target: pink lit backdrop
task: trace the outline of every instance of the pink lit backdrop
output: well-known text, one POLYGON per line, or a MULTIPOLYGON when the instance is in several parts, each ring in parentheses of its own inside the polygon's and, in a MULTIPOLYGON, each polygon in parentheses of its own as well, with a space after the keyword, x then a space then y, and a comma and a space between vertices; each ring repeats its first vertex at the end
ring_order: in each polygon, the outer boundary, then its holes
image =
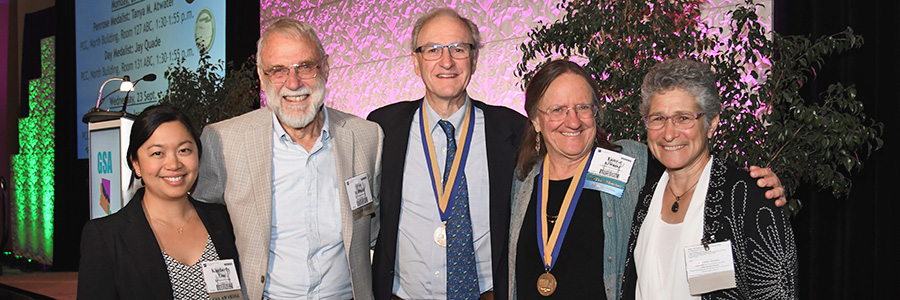
MULTIPOLYGON (((415 21, 429 10, 439 7, 451 7, 478 25, 485 45, 479 55, 478 66, 467 91, 471 97, 493 104, 506 106, 523 113, 524 94, 514 71, 522 56, 518 46, 527 38, 527 33, 541 21, 546 23, 558 20, 566 12, 557 8, 559 1, 497 0, 465 1, 431 1, 325 0, 261 0, 260 20, 263 30, 270 19, 286 16, 313 24, 317 29, 332 66, 328 84, 329 96, 325 105, 363 117, 378 107, 399 101, 418 99, 424 95, 424 86, 414 71, 409 48, 411 31, 415 21)), ((725 19, 725 13, 742 0, 710 0, 703 10, 703 16, 712 26, 721 26, 720 22, 725 19)), ((764 24, 771 24, 772 0, 758 1, 766 6, 759 12, 764 24)))

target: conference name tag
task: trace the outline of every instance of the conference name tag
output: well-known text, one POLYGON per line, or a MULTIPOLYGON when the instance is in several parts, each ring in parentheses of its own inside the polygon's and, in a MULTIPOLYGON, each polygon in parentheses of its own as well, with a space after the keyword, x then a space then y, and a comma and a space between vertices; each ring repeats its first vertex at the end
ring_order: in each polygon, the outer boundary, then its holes
POLYGON ((585 181, 584 188, 607 193, 617 197, 621 198, 630 175, 635 159, 629 156, 610 150, 600 148, 596 148, 593 158, 591 161, 585 181))
POLYGON ((697 296, 701 294, 724 289, 736 288, 735 273, 731 240, 705 245, 699 245, 686 247, 684 252, 687 276, 691 295, 697 296))
POLYGON ((235 263, 233 259, 226 259, 224 260, 210 261, 201 263, 204 280, 210 299, 224 300, 237 299, 242 299, 241 288, 235 263))
POLYGON ((354 219, 358 219, 364 216, 375 213, 374 202, 367 174, 363 174, 352 178, 345 181, 345 185, 354 219))

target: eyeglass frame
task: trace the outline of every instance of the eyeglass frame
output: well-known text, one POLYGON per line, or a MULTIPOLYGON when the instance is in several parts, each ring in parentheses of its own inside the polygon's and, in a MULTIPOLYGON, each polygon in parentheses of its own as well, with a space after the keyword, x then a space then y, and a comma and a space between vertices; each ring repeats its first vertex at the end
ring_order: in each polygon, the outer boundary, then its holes
POLYGON ((594 118, 598 115, 599 111, 599 106, 592 104, 578 104, 573 107, 563 106, 551 106, 544 110, 537 108, 537 111, 541 112, 547 115, 550 121, 557 121, 564 120, 568 115, 569 111, 574 110, 576 111, 576 118, 584 120, 594 118), (580 106, 586 106, 590 107, 591 114, 590 118, 586 117, 579 117, 577 108, 580 106), (560 116, 554 117, 554 114, 549 111, 556 109, 562 109, 562 107, 566 109, 564 113, 560 116))
POLYGON ((429 61, 434 61, 439 60, 443 55, 443 51, 446 47, 451 58, 456 59, 466 59, 471 57, 471 52, 477 51, 475 44, 471 43, 456 42, 448 45, 433 44, 429 44, 417 47, 413 51, 413 53, 418 53, 422 55, 422 59, 429 61), (469 47, 466 57, 455 57, 450 50, 451 47, 458 47, 461 45, 468 45, 469 47), (426 46, 427 47, 432 47, 429 49, 441 49, 441 51, 437 57, 430 59, 426 58, 425 50, 427 50, 426 46))
POLYGON ((675 128, 685 130, 691 129, 695 126, 696 122, 695 121, 699 120, 705 113, 701 112, 696 114, 692 113, 681 113, 669 116, 657 115, 647 115, 641 116, 648 130, 659 130, 664 128, 669 123, 669 119, 675 128), (663 118, 662 126, 655 128, 651 127, 650 123, 651 123, 650 117, 659 117, 663 118), (683 116, 687 116, 691 118, 684 121, 691 121, 691 122, 679 125, 676 120, 677 117, 681 117, 683 116), (687 125, 687 127, 683 126, 687 125))
POLYGON ((315 62, 302 62, 287 66, 282 66, 280 65, 272 66, 262 72, 267 78, 271 83, 281 85, 288 81, 290 77, 292 72, 298 80, 311 79, 316 78, 320 69, 321 71, 322 64, 315 62), (273 74, 271 73, 283 68, 289 70, 283 81, 279 82, 272 78, 273 74), (298 68, 304 66, 313 66, 309 69, 313 70, 312 77, 302 77, 298 69, 298 68))

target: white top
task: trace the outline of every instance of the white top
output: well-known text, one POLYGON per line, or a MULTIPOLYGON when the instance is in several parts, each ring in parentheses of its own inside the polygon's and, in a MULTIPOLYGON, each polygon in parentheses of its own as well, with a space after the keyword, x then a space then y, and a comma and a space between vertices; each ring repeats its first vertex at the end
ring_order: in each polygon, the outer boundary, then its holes
POLYGON ((634 252, 634 261, 638 278, 635 293, 635 299, 641 300, 662 299, 700 299, 700 297, 690 295, 685 266, 684 247, 699 245, 703 236, 703 217, 707 192, 709 184, 710 172, 713 159, 711 158, 705 166, 687 209, 684 220, 681 224, 668 224, 661 219, 662 209, 672 209, 662 205, 663 199, 669 178, 668 172, 664 173, 656 187, 645 219, 641 226, 634 252))

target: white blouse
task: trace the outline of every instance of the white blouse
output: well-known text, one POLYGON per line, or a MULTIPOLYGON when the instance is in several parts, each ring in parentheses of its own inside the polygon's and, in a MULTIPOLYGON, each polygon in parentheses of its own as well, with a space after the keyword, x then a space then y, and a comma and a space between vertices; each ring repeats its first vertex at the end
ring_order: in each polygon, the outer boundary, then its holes
POLYGON ((664 173, 656 187, 645 219, 641 226, 634 252, 634 261, 638 277, 635 294, 635 298, 639 300, 664 299, 700 299, 700 295, 691 297, 687 280, 684 251, 685 247, 700 245, 703 233, 703 219, 705 203, 713 159, 710 159, 704 169, 691 200, 683 222, 679 224, 671 224, 664 222, 661 218, 662 209, 671 209, 661 207, 669 178, 668 172, 664 173))

